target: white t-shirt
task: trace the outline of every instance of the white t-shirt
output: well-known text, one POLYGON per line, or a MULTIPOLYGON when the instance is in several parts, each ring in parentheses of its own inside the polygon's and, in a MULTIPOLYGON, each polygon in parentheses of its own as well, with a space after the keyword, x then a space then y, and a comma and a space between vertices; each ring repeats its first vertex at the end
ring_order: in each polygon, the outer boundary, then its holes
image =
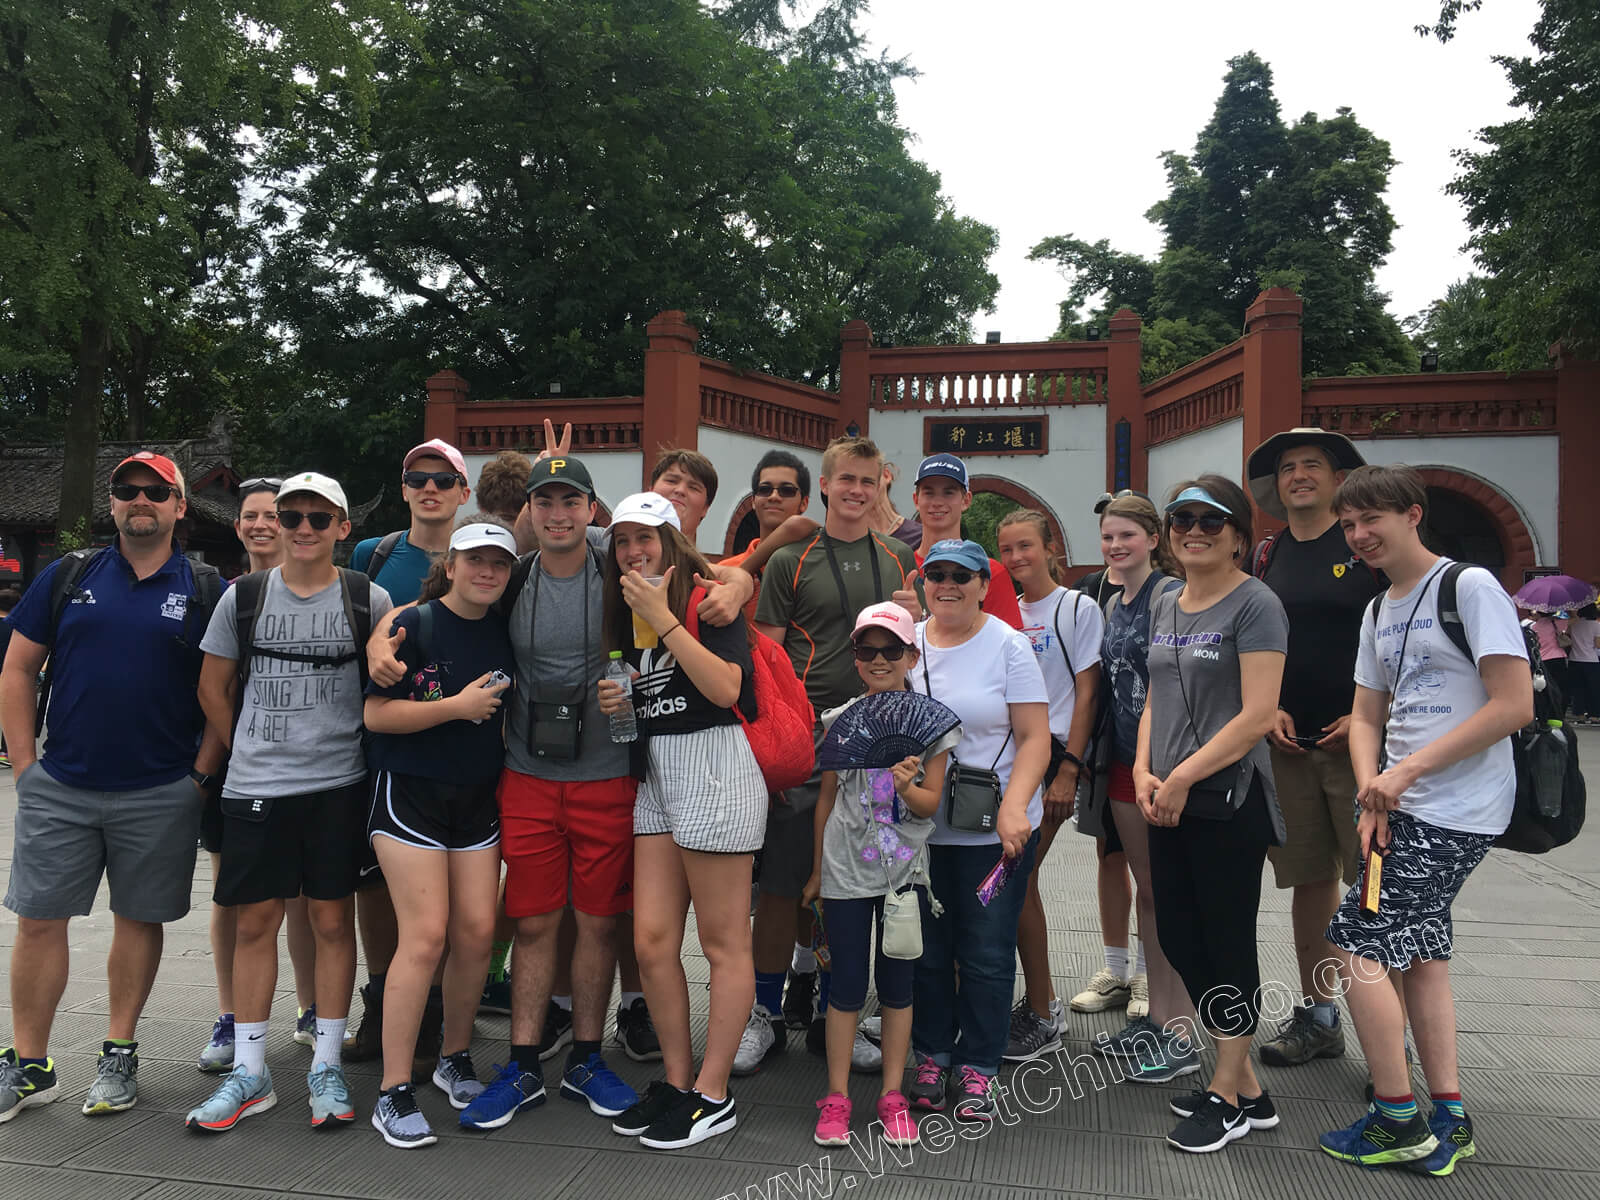
POLYGON ((1570 620, 1568 631, 1572 644, 1567 651, 1567 659, 1572 662, 1586 662, 1591 663, 1600 661, 1600 653, 1596 647, 1596 640, 1600 635, 1600 621, 1578 618, 1570 620))
MULTIPOLYGON (((1358 685, 1394 696, 1386 740, 1388 763, 1395 763, 1433 742, 1469 718, 1489 700, 1476 665, 1458 650, 1440 623, 1437 602, 1445 559, 1441 559, 1420 585, 1402 597, 1384 592, 1376 623, 1364 615, 1355 673, 1358 685), (1396 669, 1404 641, 1404 664, 1396 669)), ((1494 836, 1503 832, 1509 823, 1516 791, 1510 742, 1502 738, 1483 751, 1423 777, 1401 797, 1400 810, 1442 828, 1494 836)), ((1479 660, 1494 654, 1527 659, 1526 647, 1512 600, 1489 571, 1474 567, 1464 571, 1457 582, 1457 605, 1469 642, 1479 660)))
POLYGON ((1049 723, 1052 734, 1064 743, 1068 740, 1075 701, 1075 672, 1099 665, 1105 618, 1094 601, 1064 587, 1058 587, 1038 601, 1029 602, 1019 597, 1023 633, 1029 640, 1042 673, 1049 699, 1049 723), (1067 646, 1064 657, 1056 629, 1067 646), (1073 669, 1070 673, 1066 662, 1069 657, 1073 669))
MULTIPOLYGON (((1028 638, 1001 620, 988 614, 978 633, 957 648, 927 647, 925 621, 917 626, 917 648, 922 659, 907 677, 913 688, 931 695, 959 714, 964 735, 953 753, 964 765, 996 770, 1004 790, 1015 759, 1017 740, 1012 731, 1008 705, 1016 703, 1048 703, 1045 685, 1028 638)), ((942 801, 929 842, 936 845, 999 845, 999 835, 955 831, 947 825, 942 801)), ((1043 791, 1036 789, 1028 805, 1028 819, 1036 829, 1042 821, 1043 791)))

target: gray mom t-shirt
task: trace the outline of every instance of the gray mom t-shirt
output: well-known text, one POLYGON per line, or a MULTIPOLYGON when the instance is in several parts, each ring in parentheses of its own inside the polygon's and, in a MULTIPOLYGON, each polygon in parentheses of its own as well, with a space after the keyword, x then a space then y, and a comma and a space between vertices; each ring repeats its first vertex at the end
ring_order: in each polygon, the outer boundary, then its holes
POLYGON ((506 725, 506 765, 514 771, 550 781, 590 781, 619 778, 630 774, 629 745, 612 742, 608 718, 599 711, 597 685, 607 663, 602 648, 603 581, 591 554, 579 574, 565 578, 554 577, 535 566, 512 607, 509 625, 517 678, 506 725), (530 700, 576 703, 581 694, 583 726, 578 758, 567 760, 538 756, 529 749, 530 700), (584 635, 586 606, 589 635, 586 646, 584 635))
MULTIPOLYGON (((1201 612, 1187 613, 1178 606, 1178 589, 1158 596, 1152 601, 1148 657, 1152 772, 1162 778, 1214 737, 1243 709, 1239 655, 1263 651, 1287 654, 1288 624, 1283 606, 1271 588, 1249 577, 1226 596, 1201 612)), ((1284 834, 1273 781, 1268 743, 1264 737, 1246 754, 1236 784, 1235 805, 1243 802, 1254 776, 1260 776, 1280 845, 1284 834)))
MULTIPOLYGON (((232 798, 268 798, 327 790, 360 781, 368 773, 361 740, 364 699, 356 660, 332 667, 254 655, 235 732, 223 795, 232 798)), ((279 567, 270 569, 252 639, 256 647, 336 657, 365 650, 354 643, 339 581, 303 599, 284 585, 279 567)), ((229 588, 222 594, 200 646, 204 652, 237 661, 240 653, 236 624, 237 588, 229 588)), ((371 585, 370 607, 374 629, 393 607, 388 593, 375 583, 371 585)))

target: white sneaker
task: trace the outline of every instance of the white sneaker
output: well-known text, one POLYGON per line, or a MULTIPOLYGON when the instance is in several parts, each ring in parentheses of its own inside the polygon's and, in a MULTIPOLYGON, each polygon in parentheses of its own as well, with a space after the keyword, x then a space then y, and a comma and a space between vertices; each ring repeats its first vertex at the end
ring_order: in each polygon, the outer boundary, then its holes
POLYGON ((1142 973, 1134 976, 1129 983, 1130 995, 1127 1004, 1127 1012, 1130 1020, 1149 1015, 1149 1001, 1148 976, 1142 973))
POLYGON ((734 1076, 747 1076, 758 1071, 766 1059, 784 1047, 787 1038, 780 1039, 774 1027, 775 1019, 772 1013, 758 1003, 753 1008, 745 1029, 742 1033, 731 1071, 734 1076))
POLYGON ((882 1037, 882 1020, 881 1015, 876 1015, 861 1020, 858 1028, 867 1039, 875 1043, 881 1043, 882 1037))
POLYGON ((1103 967, 1089 981, 1086 988, 1071 998, 1070 1004, 1073 1011, 1091 1013, 1124 1006, 1129 1002, 1130 984, 1117 976, 1110 969, 1103 967))
POLYGON ((1064 1033, 1066 1029, 1065 1007, 1058 997, 1050 1001, 1050 1011, 1057 1033, 1064 1033))
POLYGON ((881 1049, 866 1037, 863 1031, 858 1026, 852 1049, 851 1070, 860 1072, 877 1071, 881 1069, 883 1060, 881 1049))

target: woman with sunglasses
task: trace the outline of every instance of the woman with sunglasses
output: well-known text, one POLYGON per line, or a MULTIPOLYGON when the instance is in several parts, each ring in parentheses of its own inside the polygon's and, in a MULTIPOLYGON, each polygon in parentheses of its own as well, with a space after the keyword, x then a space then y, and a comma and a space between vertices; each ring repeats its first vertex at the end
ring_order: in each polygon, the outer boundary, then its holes
POLYGON ((912 1043, 916 1061, 908 1098, 919 1108, 943 1111, 949 1091, 958 1121, 991 1122, 996 1112, 993 1082, 1006 1048, 1015 971, 1016 936, 1043 813, 1042 779, 1050 757, 1050 734, 1045 684, 1028 638, 981 608, 989 583, 989 558, 983 547, 969 540, 946 539, 933 543, 921 565, 930 617, 917 627, 918 666, 908 676, 911 687, 934 697, 958 713, 964 733, 949 765, 994 774, 1000 801, 990 815, 990 832, 973 831, 973 805, 963 805, 954 828, 948 795, 940 804, 929 840, 930 891, 943 907, 943 916, 933 917, 927 894, 921 897, 925 948, 915 971, 912 1043), (1010 882, 985 906, 976 890, 1002 858, 1016 860, 1010 882))
POLYGON ((1250 1064, 1249 1047, 1259 1016, 1260 979, 1256 935, 1261 878, 1268 847, 1284 840, 1266 736, 1274 724, 1288 640, 1287 614, 1272 590, 1240 568, 1254 538, 1250 502, 1236 483, 1210 473, 1178 486, 1168 507, 1167 543, 1186 573, 1183 590, 1158 597, 1152 608, 1148 701, 1140 724, 1134 775, 1139 808, 1148 824, 1149 861, 1161 947, 1181 976, 1206 1032, 1216 1041, 1217 1062, 1209 1084, 1170 1104, 1181 1120, 1168 1137, 1170 1145, 1196 1154, 1219 1150, 1255 1129, 1273 1128, 1279 1119, 1250 1064))

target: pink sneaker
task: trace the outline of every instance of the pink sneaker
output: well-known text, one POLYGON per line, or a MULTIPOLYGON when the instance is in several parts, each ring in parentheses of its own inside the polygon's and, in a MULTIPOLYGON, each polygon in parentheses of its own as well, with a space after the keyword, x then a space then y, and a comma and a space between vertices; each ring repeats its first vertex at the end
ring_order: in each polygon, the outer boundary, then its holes
POLYGON ((920 1136, 916 1122, 910 1115, 908 1102, 902 1093, 898 1089, 880 1097, 877 1103, 877 1115, 884 1128, 884 1142, 898 1146, 913 1146, 919 1144, 920 1136))
POLYGON ((819 1146, 843 1146, 850 1143, 850 1120, 852 1105, 850 1098, 841 1093, 832 1093, 817 1102, 816 1106, 820 1110, 814 1133, 814 1140, 819 1146))

